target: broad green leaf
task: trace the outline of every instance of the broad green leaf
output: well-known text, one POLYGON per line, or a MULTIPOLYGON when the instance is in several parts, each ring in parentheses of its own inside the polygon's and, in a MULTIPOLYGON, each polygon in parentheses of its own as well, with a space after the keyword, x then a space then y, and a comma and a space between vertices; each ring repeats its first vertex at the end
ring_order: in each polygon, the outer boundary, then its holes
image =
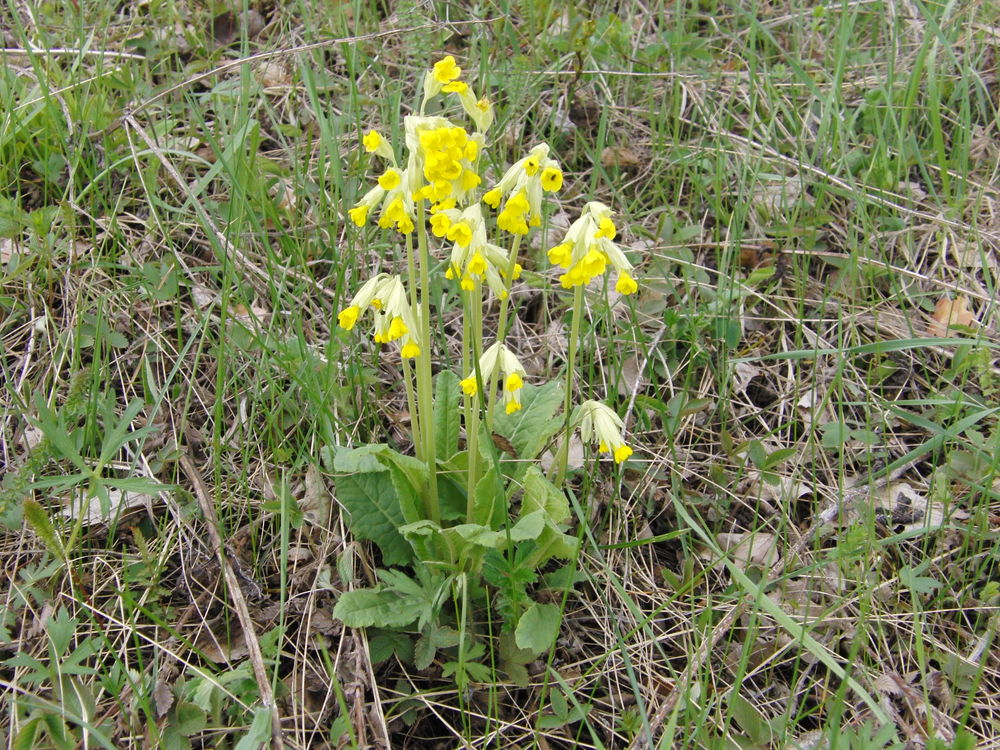
POLYGON ((576 555, 579 544, 579 540, 575 537, 560 531, 548 523, 536 540, 537 548, 531 559, 531 564, 535 567, 539 567, 546 561, 552 558, 571 559, 576 555))
POLYGON ((546 523, 546 514, 544 510, 539 510, 524 516, 510 529, 510 537, 514 542, 537 539, 545 527, 546 523))
POLYGON ((377 589, 360 589, 342 593, 333 609, 333 616, 340 620, 349 627, 360 628, 364 627, 403 628, 413 623, 420 613, 414 608, 406 605, 396 593, 377 589))
POLYGON ((406 473, 399 466, 392 465, 389 470, 393 486, 395 490, 402 517, 406 523, 414 523, 424 518, 423 507, 419 492, 411 483, 406 473))
POLYGON ((467 512, 467 494, 464 484, 464 475, 438 473, 438 482, 439 501, 442 520, 449 521, 464 519, 467 512))
POLYGON ((554 417, 562 403, 563 393, 559 381, 552 381, 540 387, 525 385, 521 391, 522 409, 510 415, 505 414, 502 408, 497 411, 493 428, 501 435, 509 440, 514 447, 521 461, 529 461, 536 458, 550 438, 562 428, 562 421, 554 417))
POLYGON ((528 650, 537 654, 546 651, 554 644, 560 629, 562 617, 560 608, 554 604, 543 604, 535 602, 527 609, 518 622, 515 632, 515 641, 518 648, 528 650))
POLYGON ((462 539, 473 544, 483 547, 495 549, 501 547, 505 542, 505 536, 504 532, 495 531, 485 526, 478 524, 461 524, 443 531, 446 535, 451 536, 457 535, 462 539))
POLYGON ((460 642, 460 634, 455 630, 450 628, 437 626, 432 629, 418 640, 414 658, 414 666, 419 670, 425 669, 431 664, 438 649, 454 647, 460 642))
POLYGON ((189 702, 181 701, 174 707, 172 723, 180 734, 184 736, 190 736, 203 730, 207 724, 207 714, 201 707, 189 702))
POLYGON ((380 460, 382 464, 396 467, 403 473, 415 492, 420 493, 428 482, 428 471, 426 465, 421 461, 411 456, 404 455, 383 446, 379 454, 380 460))
POLYGON ((537 466, 533 464, 526 471, 524 478, 524 494, 522 501, 520 514, 524 516, 542 509, 553 523, 558 524, 565 522, 570 516, 570 509, 568 501, 564 493, 545 477, 537 466))
POLYGON ((379 460, 379 456, 388 448, 383 444, 368 444, 353 448, 337 448, 334 455, 333 464, 334 471, 347 474, 358 473, 385 472, 388 468, 379 460))
POLYGON ((435 448, 438 459, 446 460, 452 457, 458 450, 460 423, 460 411, 459 406, 460 390, 457 376, 449 370, 443 370, 436 376, 433 409, 434 431, 435 448))
POLYGON ((480 479, 476 486, 472 522, 495 529, 500 526, 506 513, 506 502, 495 470, 492 466, 480 479))
POLYGON ((353 534, 358 538, 374 541, 382 551, 383 561, 386 565, 404 565, 412 560, 413 550, 397 529, 405 523, 390 473, 382 467, 380 472, 349 474, 336 479, 337 498, 350 515, 349 526, 353 534))

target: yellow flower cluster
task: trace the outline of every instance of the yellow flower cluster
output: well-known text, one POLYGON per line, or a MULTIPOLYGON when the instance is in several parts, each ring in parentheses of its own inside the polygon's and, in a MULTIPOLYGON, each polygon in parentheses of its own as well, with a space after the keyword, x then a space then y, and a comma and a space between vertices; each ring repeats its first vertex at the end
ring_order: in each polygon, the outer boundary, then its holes
MULTIPOLYGON (((497 369, 502 382, 503 399, 506 413, 511 414, 522 408, 519 393, 524 384, 525 370, 515 355, 502 342, 496 342, 484 352, 479 361, 479 373, 484 384, 489 382, 497 369)), ((460 381, 461 388, 467 396, 473 396, 479 393, 475 369, 467 377, 460 381)))
POLYGON ((543 143, 534 147, 528 154, 509 168, 495 187, 483 195, 483 201, 497 210, 505 196, 509 196, 497 218, 499 228, 514 234, 527 234, 529 227, 540 225, 542 192, 555 192, 562 188, 563 174, 556 161, 549 157, 549 146, 543 143))
POLYGON ((344 330, 352 330, 360 317, 370 308, 374 311, 374 328, 373 339, 378 343, 389 343, 397 340, 401 342, 400 354, 404 359, 419 356, 421 348, 417 338, 419 329, 412 309, 408 301, 402 281, 399 277, 381 273, 367 281, 352 299, 350 305, 339 312, 338 323, 344 330))
POLYGON ((451 198, 460 199, 480 184, 481 180, 475 169, 475 163, 479 156, 480 140, 470 137, 464 128, 454 126, 443 118, 423 118, 409 116, 405 118, 408 142, 412 140, 411 131, 415 137, 417 149, 415 162, 421 167, 421 174, 427 182, 414 193, 414 199, 427 199, 438 202, 451 198))
MULTIPOLYGON (((449 280, 458 279, 463 290, 472 292, 476 287, 476 283, 484 280, 497 297, 504 300, 508 295, 506 280, 508 257, 504 249, 487 241, 487 231, 481 207, 476 203, 461 211, 453 207, 453 200, 431 207, 431 228, 434 235, 453 242, 451 257, 445 275, 449 280)), ((520 276, 521 266, 515 263, 513 276, 516 280, 520 276)))
POLYGON ((613 241, 617 233, 610 208, 599 202, 589 202, 585 206, 581 215, 569 228, 562 242, 548 250, 549 262, 568 270, 559 279, 564 289, 588 284, 595 278, 604 274, 610 264, 618 272, 615 288, 621 294, 631 294, 637 291, 637 285, 631 275, 632 266, 622 251, 613 241))

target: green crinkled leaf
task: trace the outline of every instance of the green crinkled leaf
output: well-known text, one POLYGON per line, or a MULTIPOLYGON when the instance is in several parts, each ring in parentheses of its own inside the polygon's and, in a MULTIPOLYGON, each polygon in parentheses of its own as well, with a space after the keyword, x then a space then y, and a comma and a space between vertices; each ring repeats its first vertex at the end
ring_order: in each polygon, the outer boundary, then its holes
POLYGON ((519 619, 515 632, 515 641, 518 648, 525 649, 537 654, 546 651, 554 644, 560 629, 562 616, 560 608, 554 604, 543 604, 534 602, 519 619))
POLYGON ((559 524, 568 520, 570 516, 570 509, 568 501, 564 493, 545 477, 537 466, 533 464, 528 467, 523 480, 524 488, 524 494, 521 506, 521 516, 527 515, 537 510, 543 510, 553 523, 559 524))
POLYGON ((537 539, 545 528, 546 524, 546 514, 544 510, 539 510, 524 516, 510 529, 510 537, 514 542, 537 539))
POLYGON ((382 466, 380 472, 355 473, 339 477, 336 481, 337 499, 349 514, 349 526, 355 537, 374 541, 382 552, 385 565, 404 565, 410 562, 413 556, 412 549, 398 530, 405 522, 393 482, 390 473, 382 466))
POLYGON ((516 450, 520 460, 529 461, 536 458, 550 438, 562 428, 562 421, 555 418, 556 413, 563 401, 563 392, 558 381, 553 381, 539 387, 525 385, 521 391, 522 409, 508 416, 501 407, 496 414, 494 424, 495 431, 509 440, 516 450))
POLYGON ((380 455, 387 451, 388 447, 384 444, 368 444, 353 448, 338 448, 334 454, 333 467, 335 472, 348 474, 359 473, 383 472, 388 469, 379 459, 380 455))
POLYGON ((406 522, 413 523, 426 517, 422 494, 428 483, 428 473, 426 465, 414 457, 402 455, 391 449, 386 448, 380 455, 382 462, 389 467, 394 487, 396 491, 402 515, 406 522))
POLYGON ((361 589, 342 593, 334 607, 333 616, 342 621, 346 626, 357 628, 368 627, 401 628, 412 624, 419 615, 417 609, 408 604, 396 593, 376 588, 374 589, 361 589))
MULTIPOLYGON (((448 475, 438 474, 438 486, 440 510, 442 520, 451 521, 465 518, 467 511, 467 494, 464 484, 464 477, 457 474, 448 475)), ((450 468, 450 464, 446 465, 450 468)))
POLYGON ((546 561, 552 558, 571 559, 576 555, 579 544, 579 540, 575 537, 560 531, 548 523, 536 540, 537 548, 532 557, 532 562, 538 568, 546 561))
POLYGON ((476 523, 495 529, 501 525, 506 511, 506 504, 501 485, 497 478, 496 470, 491 467, 480 479, 476 486, 472 520, 476 523))
POLYGON ((445 534, 453 537, 456 535, 467 542, 486 548, 497 549, 505 543, 505 536, 503 532, 494 531, 485 526, 478 524, 461 524, 443 531, 445 534))
POLYGON ((460 411, 459 406, 460 390, 457 376, 449 370, 443 370, 437 376, 435 380, 433 410, 435 450, 438 459, 446 460, 452 457, 458 450, 460 423, 460 411))

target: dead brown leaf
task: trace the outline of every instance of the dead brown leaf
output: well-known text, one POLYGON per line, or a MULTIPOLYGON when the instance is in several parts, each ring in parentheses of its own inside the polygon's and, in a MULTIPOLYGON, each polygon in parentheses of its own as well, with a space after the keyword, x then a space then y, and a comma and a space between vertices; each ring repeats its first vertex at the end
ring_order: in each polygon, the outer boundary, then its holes
POLYGON ((603 149, 601 156, 601 165, 607 168, 614 167, 621 169, 633 169, 639 167, 642 162, 640 155, 635 151, 627 147, 615 146, 610 146, 603 149))
POLYGON ((936 304, 932 319, 927 328, 928 335, 932 337, 942 337, 956 335, 951 329, 952 326, 959 326, 972 327, 975 323, 975 316, 968 308, 968 297, 959 293, 953 301, 950 297, 942 297, 936 304))
POLYGON ((157 718, 162 718, 168 713, 174 702, 174 697, 171 686, 166 680, 157 680, 152 695, 154 705, 157 718))

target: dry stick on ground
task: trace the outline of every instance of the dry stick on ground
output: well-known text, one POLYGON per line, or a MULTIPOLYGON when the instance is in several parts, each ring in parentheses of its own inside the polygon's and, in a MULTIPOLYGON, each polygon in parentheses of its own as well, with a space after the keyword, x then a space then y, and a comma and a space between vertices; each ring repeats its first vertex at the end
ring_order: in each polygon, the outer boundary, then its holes
POLYGON ((210 539, 217 552, 229 594, 244 634, 248 655, 251 662, 263 705, 271 711, 272 747, 276 750, 282 750, 284 746, 281 727, 281 718, 274 700, 270 681, 265 668, 259 643, 239 581, 227 557, 224 544, 220 535, 218 518, 203 478, 187 454, 180 456, 180 465, 192 483, 206 522, 210 539))

